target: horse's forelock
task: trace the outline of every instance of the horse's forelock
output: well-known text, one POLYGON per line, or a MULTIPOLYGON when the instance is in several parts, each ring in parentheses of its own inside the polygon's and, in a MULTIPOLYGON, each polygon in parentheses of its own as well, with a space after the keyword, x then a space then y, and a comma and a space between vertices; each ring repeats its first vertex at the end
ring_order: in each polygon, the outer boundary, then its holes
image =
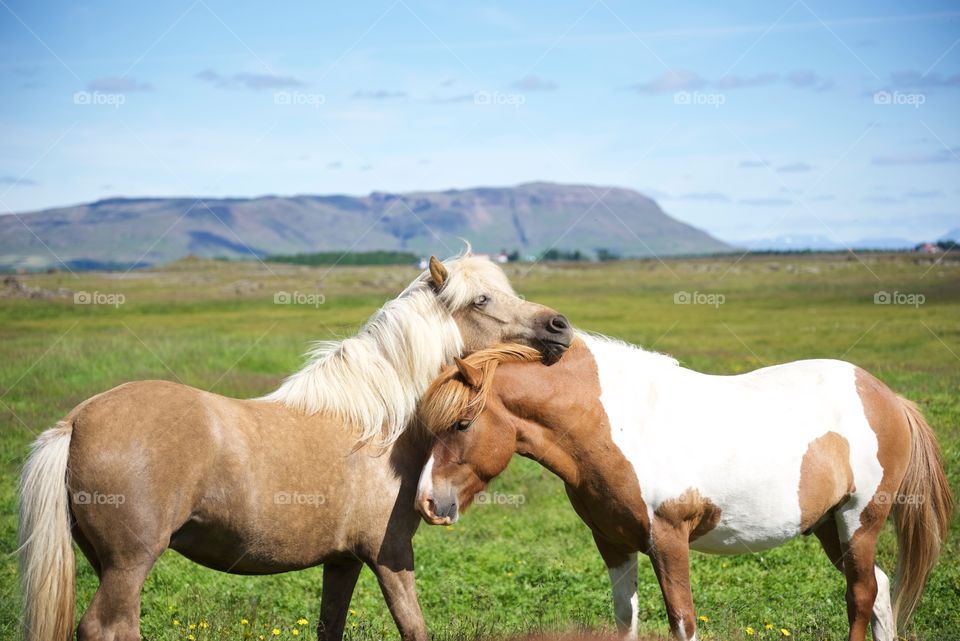
POLYGON ((475 391, 457 377, 456 369, 447 368, 441 375, 430 387, 422 400, 418 411, 421 424, 425 426, 429 432, 437 435, 449 430, 455 422, 465 415, 475 391))
POLYGON ((468 355, 464 360, 469 364, 478 368, 482 373, 479 388, 473 388, 460 377, 456 366, 447 366, 428 389, 421 401, 418 412, 421 423, 433 434, 440 434, 450 430, 459 421, 468 416, 474 417, 483 411, 498 365, 505 362, 528 362, 541 360, 542 356, 537 349, 518 344, 503 344, 468 355))

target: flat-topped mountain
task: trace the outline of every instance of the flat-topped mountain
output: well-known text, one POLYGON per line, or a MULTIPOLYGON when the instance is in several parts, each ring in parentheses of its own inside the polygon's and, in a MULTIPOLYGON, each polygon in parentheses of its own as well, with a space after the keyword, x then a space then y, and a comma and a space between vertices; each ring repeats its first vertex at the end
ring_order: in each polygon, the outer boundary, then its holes
POLYGON ((652 199, 629 189, 533 182, 514 187, 399 193, 374 192, 367 196, 328 195, 268 196, 253 198, 113 198, 86 204, 21 214, 0 217, 0 266, 34 268, 60 265, 58 258, 73 268, 165 263, 187 255, 226 257, 330 251, 400 250, 445 255, 462 247, 458 237, 470 240, 476 251, 518 250, 523 255, 534 255, 551 248, 592 252, 602 249, 627 257, 727 252, 732 248, 701 230, 670 217, 652 199))

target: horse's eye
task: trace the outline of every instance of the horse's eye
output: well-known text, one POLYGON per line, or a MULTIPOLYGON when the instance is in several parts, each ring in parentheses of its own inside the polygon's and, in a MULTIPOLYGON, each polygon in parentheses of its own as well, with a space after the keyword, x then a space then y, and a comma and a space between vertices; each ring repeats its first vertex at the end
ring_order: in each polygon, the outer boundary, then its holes
POLYGON ((477 307, 482 307, 486 305, 490 302, 490 298, 486 295, 480 295, 475 298, 474 303, 477 307))
POLYGON ((455 426, 458 431, 464 431, 468 429, 471 425, 471 421, 465 419, 457 422, 455 426))

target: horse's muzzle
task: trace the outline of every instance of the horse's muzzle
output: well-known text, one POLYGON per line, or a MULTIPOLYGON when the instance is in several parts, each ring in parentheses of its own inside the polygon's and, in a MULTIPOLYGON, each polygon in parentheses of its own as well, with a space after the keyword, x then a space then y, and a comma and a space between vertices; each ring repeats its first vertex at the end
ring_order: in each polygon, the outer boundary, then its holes
POLYGON ((416 508, 426 523, 433 525, 450 525, 457 521, 459 513, 456 495, 438 501, 434 496, 418 496, 416 503, 416 508))
POLYGON ((547 318, 542 329, 538 334, 538 348, 543 355, 543 362, 549 365, 557 362, 572 343, 574 338, 573 328, 566 317, 558 313, 547 318))

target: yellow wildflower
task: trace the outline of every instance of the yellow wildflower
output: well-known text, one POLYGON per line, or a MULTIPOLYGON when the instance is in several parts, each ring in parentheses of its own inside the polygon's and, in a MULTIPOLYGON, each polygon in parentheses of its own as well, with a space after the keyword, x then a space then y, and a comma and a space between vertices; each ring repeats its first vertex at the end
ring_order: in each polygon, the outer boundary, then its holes
POLYGON ((202 629, 207 629, 209 626, 207 622, 203 621, 202 620, 199 624, 199 628, 202 629))
POLYGON ((310 622, 306 619, 301 617, 301 618, 297 620, 297 624, 301 626, 305 626, 310 622))
POLYGON ((781 628, 780 630, 781 634, 785 637, 787 637, 791 636, 791 635, 790 631, 784 628, 781 628))
POLYGON ((764 627, 765 627, 766 630, 772 630, 774 627, 774 625, 770 623, 766 623, 764 627))
POLYGON ((195 641, 195 637, 193 634, 189 634, 187 637, 188 641, 195 641))
POLYGON ((273 636, 279 636, 281 633, 281 631, 277 628, 273 628, 271 632, 273 636))
POLYGON ((180 621, 176 619, 173 619, 172 621, 172 625, 175 626, 180 626, 180 621))
POLYGON ((243 625, 249 625, 249 620, 245 618, 243 618, 240 620, 240 624, 243 625))
POLYGON ((300 634, 300 630, 295 628, 291 630, 291 634, 295 636, 300 634))
POLYGON ((705 615, 700 615, 698 618, 701 622, 706 623, 710 621, 709 617, 705 615))
POLYGON ((747 626, 744 631, 748 636, 752 636, 755 634, 755 630, 751 627, 747 626))
POLYGON ((357 613, 356 610, 351 608, 350 610, 349 608, 349 614, 354 616, 358 614, 357 613))
POLYGON ((197 626, 193 623, 192 623, 188 625, 188 628, 191 630, 195 630, 197 626))

